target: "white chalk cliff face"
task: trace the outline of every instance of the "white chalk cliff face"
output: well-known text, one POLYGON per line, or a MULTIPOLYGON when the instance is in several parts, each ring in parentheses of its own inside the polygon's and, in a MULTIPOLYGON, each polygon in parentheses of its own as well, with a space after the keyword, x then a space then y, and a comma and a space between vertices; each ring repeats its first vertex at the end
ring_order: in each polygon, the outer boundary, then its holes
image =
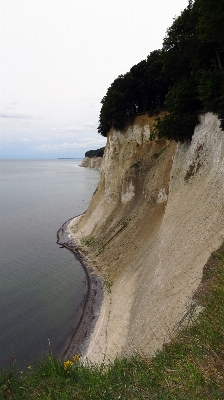
POLYGON ((92 245, 82 249, 88 256, 90 265, 103 277, 105 284, 105 296, 86 356, 95 362, 113 358, 120 353, 129 354, 136 350, 144 355, 151 355, 172 337, 192 303, 192 297, 201 280, 203 268, 211 253, 219 247, 224 240, 224 133, 220 127, 220 122, 215 115, 209 113, 201 116, 201 123, 197 126, 191 144, 182 144, 161 140, 150 141, 149 136, 155 119, 140 115, 123 133, 113 130, 109 132, 101 170, 101 177, 99 185, 85 214, 80 218, 74 219, 70 225, 71 233, 79 240, 93 236, 92 245))
POLYGON ((102 157, 95 157, 91 158, 89 157, 85 157, 82 161, 81 165, 79 166, 84 167, 86 167, 87 168, 100 170, 101 169, 102 161, 102 157))

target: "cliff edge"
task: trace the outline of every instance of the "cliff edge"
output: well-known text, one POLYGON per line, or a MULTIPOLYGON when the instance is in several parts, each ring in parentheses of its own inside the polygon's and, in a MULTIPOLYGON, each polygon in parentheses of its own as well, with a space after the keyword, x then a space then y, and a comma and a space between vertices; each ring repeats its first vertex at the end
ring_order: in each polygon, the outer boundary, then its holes
POLYGON ((149 140, 154 118, 146 116, 138 116, 132 125, 122 132, 113 129, 109 132, 101 170, 101 178, 97 189, 85 214, 72 220, 70 224, 70 232, 80 244, 89 264, 104 279, 104 299, 86 355, 92 362, 99 362, 105 359, 112 359, 119 354, 132 354, 135 350, 144 355, 151 355, 173 336, 179 328, 192 305, 192 297, 201 280, 203 268, 211 253, 219 247, 224 240, 224 134, 221 130, 218 118, 210 113, 200 116, 201 122, 196 128, 191 143, 181 144, 164 140, 149 140))
POLYGON ((94 169, 101 170, 101 167, 103 158, 101 157, 95 157, 91 158, 89 157, 85 157, 80 165, 82 167, 92 168, 94 169))

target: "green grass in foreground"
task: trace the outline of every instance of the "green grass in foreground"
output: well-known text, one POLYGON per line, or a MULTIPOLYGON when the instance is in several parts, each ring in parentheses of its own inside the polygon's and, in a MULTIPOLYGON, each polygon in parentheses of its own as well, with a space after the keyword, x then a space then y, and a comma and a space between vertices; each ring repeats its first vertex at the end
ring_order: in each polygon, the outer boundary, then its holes
POLYGON ((176 339, 165 345, 163 349, 152 359, 143 358, 137 355, 130 358, 119 358, 109 365, 102 364, 85 366, 76 359, 71 363, 64 364, 58 360, 50 356, 44 361, 30 367, 23 374, 17 370, 4 368, 0 376, 0 399, 21 399, 25 400, 39 399, 44 400, 93 399, 144 399, 157 400, 168 399, 173 400, 177 399, 196 400, 217 399, 224 400, 224 244, 217 253, 211 256, 204 270, 202 283, 195 295, 195 299, 203 308, 196 321, 181 331, 176 339))

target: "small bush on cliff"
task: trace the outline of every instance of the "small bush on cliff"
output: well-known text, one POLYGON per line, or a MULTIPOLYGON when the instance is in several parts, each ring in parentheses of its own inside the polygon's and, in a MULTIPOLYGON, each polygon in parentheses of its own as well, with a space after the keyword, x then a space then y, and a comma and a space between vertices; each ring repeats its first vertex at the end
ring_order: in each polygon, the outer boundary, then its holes
POLYGON ((159 137, 157 138, 168 138, 169 140, 173 140, 182 142, 186 141, 191 140, 195 127, 198 122, 198 118, 196 114, 190 115, 182 115, 174 113, 170 114, 165 114, 163 118, 157 117, 156 124, 154 128, 153 133, 159 137))
POLYGON ((81 239, 81 243, 86 246, 88 247, 93 245, 94 243, 95 245, 95 238, 92 236, 86 236, 88 237, 84 237, 81 239))

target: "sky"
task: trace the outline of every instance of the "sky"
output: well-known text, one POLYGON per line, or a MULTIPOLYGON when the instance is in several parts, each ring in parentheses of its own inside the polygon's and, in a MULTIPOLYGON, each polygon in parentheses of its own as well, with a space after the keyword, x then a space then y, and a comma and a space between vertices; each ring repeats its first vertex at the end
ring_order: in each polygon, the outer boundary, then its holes
POLYGON ((112 82, 120 75, 129 71, 132 66, 147 58, 151 51, 161 48, 168 27, 187 5, 188 0, 50 0, 0 0, 0 159, 35 159, 82 158, 87 150, 96 149, 104 146, 107 140, 97 132, 102 99, 112 82))

